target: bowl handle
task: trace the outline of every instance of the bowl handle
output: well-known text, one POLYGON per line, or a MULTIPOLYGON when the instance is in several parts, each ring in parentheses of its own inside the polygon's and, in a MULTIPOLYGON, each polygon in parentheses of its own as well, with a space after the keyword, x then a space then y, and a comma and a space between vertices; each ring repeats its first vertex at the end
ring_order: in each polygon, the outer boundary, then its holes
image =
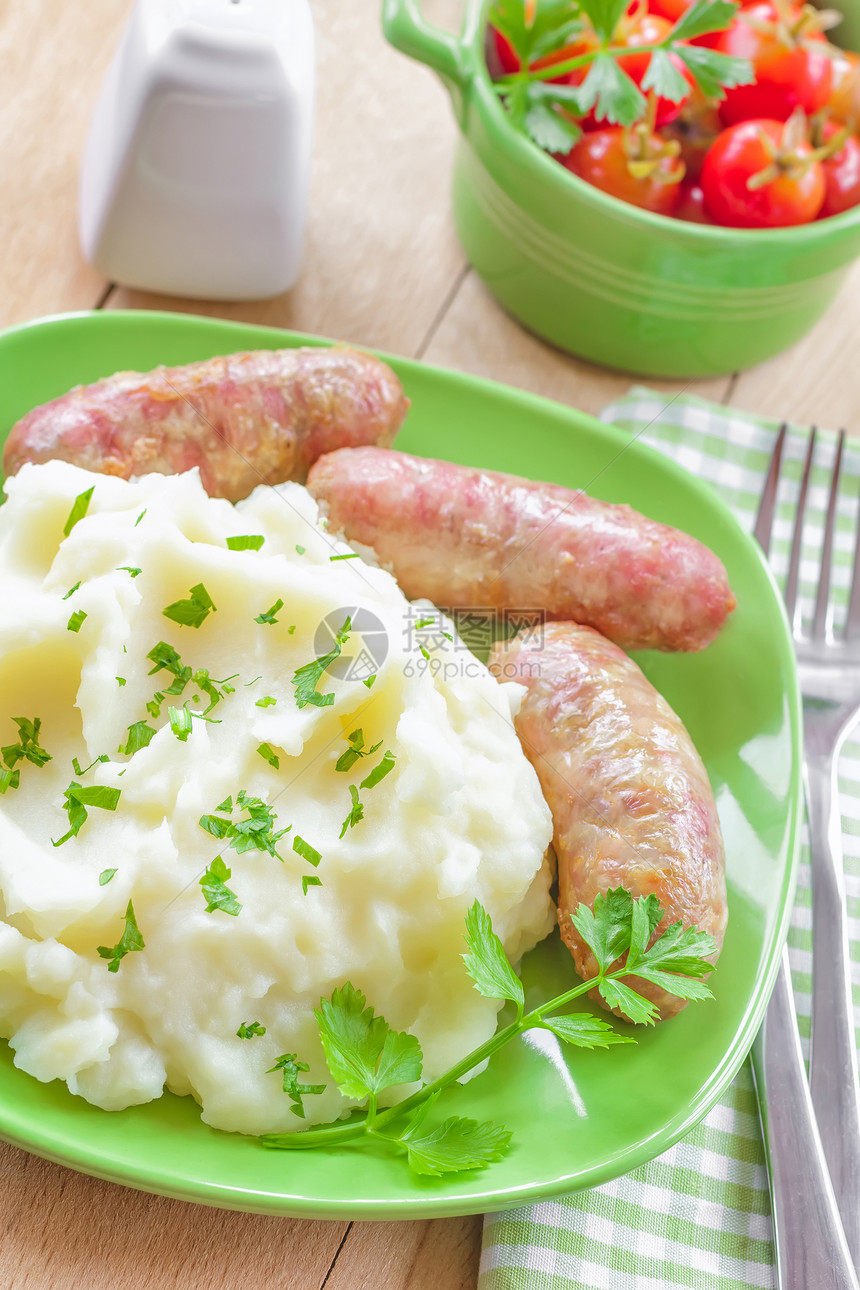
POLYGON ((389 43, 405 54, 425 64, 437 73, 450 93, 456 116, 462 119, 465 93, 471 77, 462 43, 453 35, 427 22, 421 13, 419 0, 383 0, 382 29, 389 43))

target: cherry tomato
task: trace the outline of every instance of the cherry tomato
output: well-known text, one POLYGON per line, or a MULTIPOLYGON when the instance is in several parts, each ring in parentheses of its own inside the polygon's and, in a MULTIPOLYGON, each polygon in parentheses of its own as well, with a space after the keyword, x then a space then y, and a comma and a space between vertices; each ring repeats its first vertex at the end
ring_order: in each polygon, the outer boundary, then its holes
POLYGON ((678 203, 683 170, 675 155, 665 155, 666 144, 657 134, 648 134, 647 130, 627 131, 618 126, 585 133, 562 162, 573 172, 589 183, 619 199, 639 207, 667 215, 671 214, 678 203), (637 176, 631 172, 631 162, 646 162, 650 159, 654 164, 645 176, 637 176))
POLYGON ((850 121, 860 124, 860 55, 840 50, 831 59, 832 89, 827 105, 830 116, 838 122, 846 123, 850 121))
POLYGON ((704 192, 699 184, 683 182, 680 186, 680 194, 678 203, 673 212, 676 218, 690 222, 712 224, 713 222, 704 204, 704 192))
POLYGON ((649 0, 649 8, 652 13, 667 20, 673 25, 678 21, 692 4, 694 0, 649 0))
MULTIPOLYGON (((835 215, 860 204, 860 141, 854 134, 849 134, 838 152, 822 161, 826 191, 823 205, 819 213, 819 218, 835 215)), ((823 126, 823 138, 825 143, 840 131, 832 121, 823 126)))
POLYGON ((806 20, 799 8, 791 8, 787 21, 782 18, 776 5, 769 0, 763 0, 742 10, 727 30, 721 33, 714 47, 721 53, 751 60, 755 74, 755 83, 728 89, 719 109, 722 120, 729 125, 745 120, 766 119, 786 121, 798 106, 810 116, 824 106, 830 94, 832 81, 831 65, 822 34, 814 30, 807 31, 801 24, 806 20), (798 34, 792 34, 793 24, 799 25, 798 34))
POLYGON ((821 163, 808 160, 814 150, 808 140, 786 137, 794 122, 784 123, 769 118, 737 123, 720 133, 706 156, 700 177, 706 209, 716 222, 725 226, 744 228, 767 228, 800 225, 814 220, 824 203, 825 183, 821 163), (756 183, 770 172, 774 176, 763 183, 756 183))

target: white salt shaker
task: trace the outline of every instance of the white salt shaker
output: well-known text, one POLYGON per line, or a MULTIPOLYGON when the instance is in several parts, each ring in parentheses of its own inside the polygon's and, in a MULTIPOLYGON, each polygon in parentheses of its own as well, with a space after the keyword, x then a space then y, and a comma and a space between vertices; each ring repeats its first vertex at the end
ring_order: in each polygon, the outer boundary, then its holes
POLYGON ((79 221, 83 254, 110 281, 159 292, 211 299, 261 299, 290 289, 298 276, 307 206, 314 94, 314 30, 308 0, 138 0, 104 84, 87 139, 81 175, 79 221))

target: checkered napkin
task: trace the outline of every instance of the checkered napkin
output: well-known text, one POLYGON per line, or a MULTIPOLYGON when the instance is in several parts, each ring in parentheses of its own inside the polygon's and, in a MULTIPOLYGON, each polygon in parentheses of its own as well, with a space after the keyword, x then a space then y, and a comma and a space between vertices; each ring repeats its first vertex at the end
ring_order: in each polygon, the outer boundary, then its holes
MULTIPOLYGON (((686 1137, 663 1155, 610 1184, 486 1217, 478 1290, 705 1290, 740 1290, 777 1287, 769 1199, 755 1095, 748 1060, 731 1086, 704 1120, 686 1137)), ((603 411, 602 417, 669 456, 717 490, 751 531, 777 425, 684 395, 672 400, 643 388, 635 388, 603 411)), ((860 1019, 860 740, 848 743, 838 768, 856 1022, 860 1019)), ((802 1045, 808 1058, 811 999, 811 896, 807 841, 805 831, 797 896, 789 934, 791 967, 802 1045)), ((812 613, 829 475, 837 436, 825 432, 818 443, 807 511, 808 557, 801 561, 800 593, 806 617, 812 613)), ((860 478, 860 440, 844 458, 832 590, 837 623, 847 604, 860 478)), ((794 508, 808 432, 801 427, 787 441, 771 556, 778 578, 787 571, 794 508)))

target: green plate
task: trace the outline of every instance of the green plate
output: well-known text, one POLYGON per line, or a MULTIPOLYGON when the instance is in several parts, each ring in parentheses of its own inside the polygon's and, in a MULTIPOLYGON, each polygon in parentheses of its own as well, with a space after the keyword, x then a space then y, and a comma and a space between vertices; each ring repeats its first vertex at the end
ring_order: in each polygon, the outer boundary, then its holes
MULTIPOLYGON (((608 501, 627 501, 648 515, 692 532, 722 556, 739 606, 719 640, 699 656, 645 654, 639 660, 685 721, 704 758, 717 796, 727 849, 730 919, 712 1002, 690 1006, 674 1021, 637 1033, 639 1044, 602 1053, 564 1052, 542 1031, 511 1045, 494 1058, 489 1073, 446 1095, 445 1112, 503 1121, 516 1135, 509 1157, 485 1171, 439 1181, 412 1178, 402 1162, 369 1149, 288 1153, 266 1152, 253 1139, 214 1131, 201 1123, 194 1100, 167 1095, 146 1106, 108 1114, 73 1096, 58 1081, 46 1086, 15 1069, 8 1048, 0 1052, 0 1136, 31 1151, 99 1177, 175 1197, 256 1212, 332 1219, 430 1217, 492 1210, 605 1182, 664 1151, 706 1113, 739 1068, 758 1027, 775 977, 793 892, 800 812, 800 712, 791 645, 780 600, 760 553, 714 493, 653 450, 575 411, 508 388, 399 359, 391 359, 413 403, 398 448, 585 488, 608 501)), ((48 319, 0 335, 0 440, 30 407, 119 369, 178 364, 236 350, 323 342, 291 333, 175 314, 107 312, 48 319)), ((524 974, 529 1005, 564 989, 571 978, 571 961, 554 935, 526 958, 524 974)))

